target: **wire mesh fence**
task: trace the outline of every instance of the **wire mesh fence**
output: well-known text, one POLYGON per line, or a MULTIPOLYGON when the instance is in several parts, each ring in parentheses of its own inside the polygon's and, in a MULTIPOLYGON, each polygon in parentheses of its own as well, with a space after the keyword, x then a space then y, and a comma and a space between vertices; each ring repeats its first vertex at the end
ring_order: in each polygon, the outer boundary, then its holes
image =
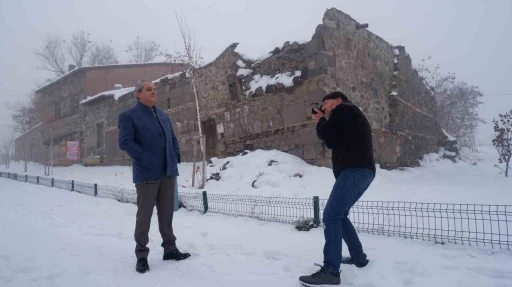
MULTIPOLYGON (((490 247, 511 250, 512 241, 512 205, 456 204, 384 201, 359 201, 353 207, 348 215, 355 227, 359 232, 432 241, 443 244, 449 243, 490 246, 490 247)), ((316 197, 310 198, 293 198, 211 194, 204 192, 179 192, 180 205, 188 210, 204 213, 210 212, 232 216, 247 217, 265 221, 288 223, 293 224, 300 230, 308 230, 322 225, 322 213, 328 200, 316 197)), ((137 199, 136 190, 65 180, 58 180, 53 178, 28 176, 1 172, 0 177, 78 192, 88 195, 112 199, 123 202, 136 204, 137 199)))
POLYGON ((54 179, 54 187, 57 188, 67 190, 72 190, 72 182, 74 181, 68 180, 62 180, 54 179))
POLYGON ((137 191, 123 188, 113 187, 101 185, 97 185, 97 197, 100 197, 113 199, 119 201, 119 202, 130 203, 136 204, 136 198, 137 200, 136 192, 137 191))
POLYGON ((53 182, 52 178, 44 177, 39 177, 39 184, 42 185, 46 186, 51 187, 53 186, 53 182))
POLYGON ((78 181, 74 181, 74 191, 84 194, 92 196, 95 196, 95 184, 92 184, 78 181))
MULTIPOLYGON (((349 217, 358 231, 367 233, 418 239, 433 241, 440 243, 473 244, 510 249, 512 236, 512 206, 506 205, 460 204, 434 203, 404 202, 361 201, 352 206, 349 217)), ((326 201, 322 200, 322 210, 325 205, 326 201)))

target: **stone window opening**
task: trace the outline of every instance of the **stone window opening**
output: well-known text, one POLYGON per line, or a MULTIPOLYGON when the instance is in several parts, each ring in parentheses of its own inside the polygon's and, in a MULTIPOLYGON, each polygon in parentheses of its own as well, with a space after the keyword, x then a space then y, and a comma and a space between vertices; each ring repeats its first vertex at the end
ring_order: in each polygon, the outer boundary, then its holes
POLYGON ((61 116, 61 107, 60 102, 55 102, 54 107, 54 117, 55 119, 59 119, 61 116))
POLYGON ((103 121, 101 122, 96 123, 96 140, 97 138, 96 145, 96 149, 103 149, 104 147, 104 128, 105 126, 103 121))
POLYGON ((230 98, 231 101, 238 101, 237 83, 234 81, 232 82, 230 82, 228 86, 230 98))
POLYGON ((181 123, 180 122, 176 122, 176 127, 178 135, 179 134, 181 134, 181 123))

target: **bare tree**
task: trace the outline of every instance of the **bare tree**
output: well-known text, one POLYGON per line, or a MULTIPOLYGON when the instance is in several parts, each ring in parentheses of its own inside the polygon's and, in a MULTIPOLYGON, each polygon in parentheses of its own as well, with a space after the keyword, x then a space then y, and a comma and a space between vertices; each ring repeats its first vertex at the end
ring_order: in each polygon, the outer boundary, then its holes
POLYGON ((150 40, 142 41, 138 36, 131 44, 127 46, 126 52, 128 53, 129 57, 129 61, 132 63, 146 63, 151 62, 157 58, 160 54, 160 46, 153 41, 148 41, 150 40))
POLYGON ((5 167, 7 170, 10 166, 10 158, 12 151, 14 143, 15 135, 16 135, 14 131, 11 131, 11 132, 8 137, 4 139, 1 146, 2 154, 3 160, 4 158, 5 167))
POLYGON ((66 63, 66 57, 64 47, 65 42, 54 35, 48 35, 44 40, 43 44, 41 48, 34 51, 35 56, 38 58, 42 65, 37 68, 55 73, 58 77, 66 73, 65 65, 66 63))
POLYGON ((202 52, 202 48, 199 46, 194 33, 188 26, 185 20, 177 15, 175 10, 175 15, 181 34, 183 42, 183 45, 182 49, 175 49, 174 53, 167 54, 166 56, 170 62, 187 63, 188 65, 188 69, 187 73, 190 77, 195 99, 199 134, 199 139, 202 156, 202 179, 200 184, 198 185, 200 189, 203 188, 206 182, 206 155, 205 144, 202 130, 199 100, 196 81, 197 74, 197 70, 201 65, 203 61, 202 52))
MULTIPOLYGON (((11 112, 11 117, 14 122, 14 126, 13 131, 17 133, 22 135, 28 131, 37 124, 37 118, 34 112, 31 99, 26 100, 20 100, 12 104, 7 102, 6 106, 11 112)), ((27 172, 28 152, 28 148, 29 144, 28 137, 24 137, 23 145, 24 149, 25 172, 27 172)))
POLYGON ((495 137, 492 142, 496 149, 499 155, 499 163, 505 165, 505 175, 507 178, 510 166, 510 162, 512 158, 512 108, 510 111, 504 114, 499 114, 499 120, 493 119, 495 135, 495 137))
POLYGON ((423 59, 417 70, 424 79, 424 83, 431 91, 436 100, 436 109, 435 114, 441 126, 449 133, 455 136, 458 140, 459 146, 474 149, 476 140, 475 135, 478 124, 484 122, 478 113, 479 105, 483 103, 479 99, 483 97, 483 93, 475 86, 470 86, 464 81, 456 81, 456 77, 454 73, 442 74, 440 65, 434 65, 429 62, 430 58, 423 59))
POLYGON ((66 50, 68 54, 77 67, 82 67, 84 60, 92 48, 94 44, 90 39, 90 34, 83 31, 81 31, 72 36, 71 41, 66 45, 66 50))
POLYGON ((93 66, 105 65, 118 64, 119 62, 116 54, 113 48, 110 44, 103 43, 94 45, 94 47, 91 51, 88 58, 88 65, 93 66))

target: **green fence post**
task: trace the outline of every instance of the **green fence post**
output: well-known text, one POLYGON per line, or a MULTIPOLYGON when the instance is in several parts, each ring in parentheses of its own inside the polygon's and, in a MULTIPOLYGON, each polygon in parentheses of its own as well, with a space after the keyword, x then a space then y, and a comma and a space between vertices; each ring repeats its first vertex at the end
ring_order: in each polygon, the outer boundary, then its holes
POLYGON ((37 176, 37 184, 39 184, 39 176, 37 176))
POLYGON ((54 178, 52 178, 51 181, 51 186, 54 187, 54 178))
POLYGON ((71 191, 74 191, 74 180, 72 180, 71 183, 71 191))
POLYGON ((10 172, 8 172, 8 179, 12 179, 10 177, 10 172))
POLYGON ((28 182, 28 175, 25 175, 25 182, 28 182))
POLYGON ((98 191, 97 185, 95 182, 94 187, 94 195, 96 198, 98 191))
POLYGON ((205 191, 202 192, 203 197, 204 213, 204 214, 207 213, 208 209, 208 205, 207 192, 205 191))
POLYGON ((319 226, 320 224, 320 215, 319 200, 319 196, 314 196, 313 199, 314 215, 314 219, 313 224, 314 222, 315 226, 319 226))

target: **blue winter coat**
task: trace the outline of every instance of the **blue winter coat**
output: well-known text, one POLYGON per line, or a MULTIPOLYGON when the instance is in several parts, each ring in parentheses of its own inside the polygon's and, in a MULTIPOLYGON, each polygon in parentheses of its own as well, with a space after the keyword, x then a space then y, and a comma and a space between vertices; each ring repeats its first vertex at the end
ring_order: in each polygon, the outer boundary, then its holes
POLYGON ((155 180, 159 179, 167 175, 175 177, 179 175, 177 164, 180 163, 180 153, 178 141, 172 127, 169 117, 162 111, 155 108, 156 116, 151 108, 138 101, 136 106, 119 114, 118 123, 119 133, 118 142, 120 149, 126 151, 132 160, 133 176, 133 182, 137 183, 155 180))

